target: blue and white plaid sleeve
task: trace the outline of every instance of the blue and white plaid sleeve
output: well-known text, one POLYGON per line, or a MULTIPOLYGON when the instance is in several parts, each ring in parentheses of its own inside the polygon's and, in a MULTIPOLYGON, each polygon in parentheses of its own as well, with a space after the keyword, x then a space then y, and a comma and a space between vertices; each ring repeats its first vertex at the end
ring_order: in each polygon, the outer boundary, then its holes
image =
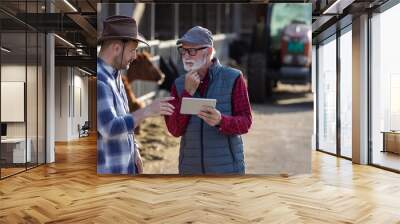
POLYGON ((105 138, 112 138, 122 134, 130 133, 134 133, 134 122, 133 115, 129 114, 122 116, 118 116, 115 110, 113 103, 113 93, 110 87, 103 82, 98 80, 97 83, 97 109, 98 115, 97 113, 98 118, 97 119, 99 123, 98 126, 98 132, 105 138))

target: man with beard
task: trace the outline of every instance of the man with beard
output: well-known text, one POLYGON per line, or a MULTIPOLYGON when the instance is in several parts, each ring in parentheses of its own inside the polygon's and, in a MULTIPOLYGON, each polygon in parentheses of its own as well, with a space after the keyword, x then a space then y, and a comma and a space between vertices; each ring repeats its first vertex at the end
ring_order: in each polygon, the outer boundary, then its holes
POLYGON ((171 89, 171 96, 175 98, 170 102, 175 108, 173 114, 165 116, 166 123, 170 133, 176 137, 182 136, 180 145, 179 164, 179 174, 245 174, 245 166, 241 134, 247 133, 252 123, 251 109, 245 81, 241 71, 222 65, 215 56, 212 33, 206 28, 196 26, 189 30, 177 42, 179 52, 182 57, 184 68, 188 73, 177 78, 171 89), (207 98, 217 100, 216 108, 204 107, 198 115, 188 115, 180 114, 182 97, 207 98))
POLYGON ((97 42, 102 45, 97 62, 97 107, 98 131, 97 148, 98 152, 97 159, 97 172, 100 174, 130 174, 132 175, 143 172, 143 167, 141 158, 134 137, 134 130, 137 125, 147 117, 161 115, 171 115, 174 107, 166 101, 173 99, 172 97, 156 100, 145 108, 130 113, 126 94, 121 77, 120 71, 129 68, 129 64, 136 59, 136 51, 139 41, 147 44, 142 36, 138 35, 136 21, 130 17, 120 16, 111 16, 106 19, 103 24, 104 29, 102 35, 97 42))

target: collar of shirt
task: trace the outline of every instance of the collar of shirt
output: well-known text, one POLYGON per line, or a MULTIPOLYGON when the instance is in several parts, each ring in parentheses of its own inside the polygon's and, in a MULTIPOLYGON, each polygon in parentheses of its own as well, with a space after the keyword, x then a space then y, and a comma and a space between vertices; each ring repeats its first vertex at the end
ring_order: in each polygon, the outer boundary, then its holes
MULTIPOLYGON (((119 70, 115 69, 115 68, 108 64, 102 59, 99 57, 98 56, 98 61, 106 72, 107 74, 113 81, 114 82, 118 92, 117 94, 119 94, 122 98, 125 93, 122 92, 123 86, 121 78, 119 76, 119 70)), ((129 111, 129 108, 127 102, 123 101, 124 105, 127 111, 129 111)))
POLYGON ((207 88, 208 88, 209 79, 210 79, 209 75, 209 71, 208 71, 203 79, 202 79, 198 89, 199 89, 200 95, 203 97, 207 88))
POLYGON ((115 79, 118 77, 118 70, 113 67, 104 61, 103 59, 99 58, 98 59, 99 61, 107 72, 115 79))
POLYGON ((209 81, 209 76, 208 71, 207 73, 203 79, 201 80, 200 85, 207 85, 209 81))
POLYGON ((220 66, 220 63, 218 59, 217 58, 213 58, 212 61, 212 63, 210 67, 209 67, 205 76, 201 81, 200 84, 200 86, 207 86, 210 80, 210 73, 213 73, 216 68, 216 67, 220 66))

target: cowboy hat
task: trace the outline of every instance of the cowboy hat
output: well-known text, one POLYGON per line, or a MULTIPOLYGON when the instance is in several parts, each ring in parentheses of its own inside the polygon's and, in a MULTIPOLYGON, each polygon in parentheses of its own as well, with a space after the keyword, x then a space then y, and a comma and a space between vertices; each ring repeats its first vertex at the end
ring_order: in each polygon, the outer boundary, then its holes
POLYGON ((115 16, 111 16, 106 18, 103 22, 103 31, 100 37, 97 42, 99 44, 107 40, 117 39, 120 40, 132 40, 136 41, 141 42, 149 46, 145 39, 138 31, 138 27, 136 22, 132 17, 122 16, 117 15, 115 16))

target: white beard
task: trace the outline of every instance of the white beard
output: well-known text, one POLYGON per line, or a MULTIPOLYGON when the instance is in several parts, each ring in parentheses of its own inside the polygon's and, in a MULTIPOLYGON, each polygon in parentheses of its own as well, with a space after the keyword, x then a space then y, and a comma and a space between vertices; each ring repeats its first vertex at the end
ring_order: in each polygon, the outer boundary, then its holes
POLYGON ((204 66, 206 63, 206 57, 204 56, 202 60, 195 60, 197 61, 191 60, 187 60, 183 59, 184 70, 186 71, 190 71, 197 70, 204 66), (194 64, 191 66, 190 66, 185 63, 190 62, 194 64))

